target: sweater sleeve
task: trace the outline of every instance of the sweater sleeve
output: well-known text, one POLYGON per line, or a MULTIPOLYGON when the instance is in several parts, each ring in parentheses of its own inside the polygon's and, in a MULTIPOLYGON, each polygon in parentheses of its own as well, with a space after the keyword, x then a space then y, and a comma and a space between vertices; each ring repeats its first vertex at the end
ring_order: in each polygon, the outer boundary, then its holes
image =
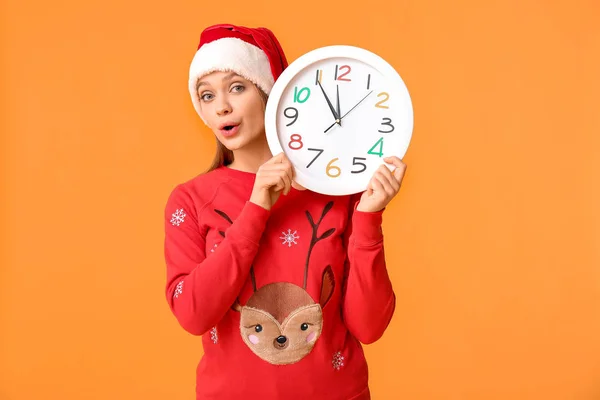
POLYGON ((165 208, 165 229, 164 252, 167 270, 166 295, 170 308, 183 328, 194 335, 202 335, 218 323, 235 301, 248 276, 251 265, 258 251, 259 243, 269 215, 269 211, 249 201, 245 204, 239 216, 226 231, 224 239, 208 258, 205 253, 206 232, 201 229, 202 223, 197 220, 198 214, 191 197, 180 184, 170 195, 165 208))
POLYGON ((344 320, 348 329, 361 343, 368 344, 377 341, 383 334, 390 322, 394 312, 396 299, 387 270, 384 251, 383 234, 381 227, 383 210, 376 212, 361 212, 356 210, 360 194, 351 197, 350 209, 351 213, 344 239, 347 252, 343 307, 344 320))

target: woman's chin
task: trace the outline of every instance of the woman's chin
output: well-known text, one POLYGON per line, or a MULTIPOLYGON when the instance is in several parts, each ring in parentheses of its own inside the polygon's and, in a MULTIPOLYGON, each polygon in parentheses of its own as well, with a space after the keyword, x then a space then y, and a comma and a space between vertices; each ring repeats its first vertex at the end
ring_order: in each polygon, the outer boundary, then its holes
POLYGON ((228 150, 233 151, 237 150, 243 147, 245 143, 245 141, 243 137, 239 136, 234 136, 236 137, 228 138, 223 138, 222 137, 221 142, 228 150))

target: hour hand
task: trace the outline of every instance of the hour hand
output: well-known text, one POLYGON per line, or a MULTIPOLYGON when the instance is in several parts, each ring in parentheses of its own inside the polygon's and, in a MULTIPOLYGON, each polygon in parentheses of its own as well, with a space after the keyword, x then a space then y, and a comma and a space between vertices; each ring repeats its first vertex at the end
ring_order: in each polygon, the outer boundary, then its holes
POLYGON ((337 124, 340 124, 340 118, 332 104, 325 92, 320 82, 318 81, 317 81, 325 98, 330 109, 335 119, 337 124))

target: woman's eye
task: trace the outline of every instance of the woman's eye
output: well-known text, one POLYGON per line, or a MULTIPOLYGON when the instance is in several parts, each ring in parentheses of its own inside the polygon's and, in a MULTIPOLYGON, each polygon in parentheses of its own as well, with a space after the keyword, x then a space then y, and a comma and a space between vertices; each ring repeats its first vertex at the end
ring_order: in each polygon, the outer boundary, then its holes
POLYGON ((201 95, 201 99, 204 101, 210 101, 212 98, 212 94, 206 93, 208 94, 205 94, 201 95))
POLYGON ((244 86, 242 85, 236 85, 232 87, 232 91, 235 92, 242 92, 244 90, 244 86))

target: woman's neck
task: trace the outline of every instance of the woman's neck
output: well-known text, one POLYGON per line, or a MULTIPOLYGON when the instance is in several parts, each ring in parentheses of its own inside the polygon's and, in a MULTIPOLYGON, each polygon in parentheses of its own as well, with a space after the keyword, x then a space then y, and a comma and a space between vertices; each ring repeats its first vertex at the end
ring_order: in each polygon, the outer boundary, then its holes
POLYGON ((242 148, 233 151, 234 157, 234 161, 228 166, 230 168, 246 172, 255 173, 258 171, 259 167, 273 157, 265 137, 265 140, 261 140, 248 144, 242 148))

